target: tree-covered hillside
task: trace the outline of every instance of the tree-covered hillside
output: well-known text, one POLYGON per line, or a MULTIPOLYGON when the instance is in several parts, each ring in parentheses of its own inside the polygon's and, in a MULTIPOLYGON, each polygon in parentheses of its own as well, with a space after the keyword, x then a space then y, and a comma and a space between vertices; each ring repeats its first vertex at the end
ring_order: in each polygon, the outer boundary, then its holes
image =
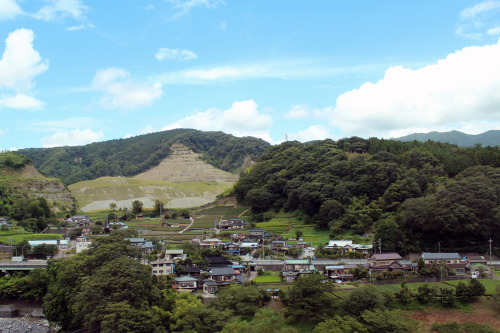
POLYGON ((269 144, 263 140, 250 137, 239 138, 220 132, 205 132, 189 129, 176 129, 173 130, 143 135, 126 139, 115 140, 74 147, 40 148, 26 149, 18 151, 32 159, 35 167, 48 176, 60 178, 67 185, 82 181, 94 179, 104 176, 132 176, 145 171, 159 164, 161 160, 169 155, 172 143, 181 143, 196 152, 201 154, 206 162, 220 169, 231 172, 237 172, 248 158, 254 160, 268 148, 269 144))
POLYGON ((327 230, 334 238, 346 233, 374 233, 377 240, 381 239, 384 251, 435 251, 439 241, 442 249, 478 251, 487 247, 489 236, 500 240, 500 181, 500 148, 461 148, 453 145, 433 142, 406 142, 374 139, 366 140, 354 137, 337 141, 327 140, 303 144, 296 142, 288 142, 272 147, 258 159, 258 163, 241 176, 234 188, 238 201, 251 205, 256 215, 271 209, 290 211, 299 210, 320 229, 327 230))

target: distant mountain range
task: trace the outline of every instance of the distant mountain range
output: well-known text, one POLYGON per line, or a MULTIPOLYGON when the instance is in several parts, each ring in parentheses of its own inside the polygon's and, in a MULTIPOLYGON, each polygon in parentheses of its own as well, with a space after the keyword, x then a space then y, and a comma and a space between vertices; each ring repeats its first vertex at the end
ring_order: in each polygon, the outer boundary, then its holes
POLYGON ((435 131, 427 133, 416 133, 393 139, 405 142, 412 141, 414 140, 424 142, 430 140, 432 141, 445 142, 464 147, 470 147, 480 143, 483 146, 500 146, 500 130, 491 130, 481 134, 473 135, 463 133, 459 131, 441 132, 437 132, 435 131))

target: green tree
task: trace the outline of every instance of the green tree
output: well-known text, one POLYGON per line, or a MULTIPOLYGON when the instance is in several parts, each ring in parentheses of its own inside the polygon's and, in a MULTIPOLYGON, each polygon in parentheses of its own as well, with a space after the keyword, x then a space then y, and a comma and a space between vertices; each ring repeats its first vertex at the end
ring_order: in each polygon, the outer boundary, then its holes
POLYGON ((136 215, 141 213, 143 208, 143 203, 141 201, 137 200, 136 200, 132 202, 132 213, 136 215))
MULTIPOLYGON (((77 319, 83 323, 87 329, 97 328, 103 331, 102 322, 111 318, 122 318, 124 309, 134 318, 138 318, 143 314, 148 312, 151 306, 159 302, 159 291, 154 284, 149 267, 142 265, 135 259, 124 257, 120 257, 102 265, 93 274, 82 279, 82 286, 81 291, 77 293, 73 306, 77 319)), ((141 321, 142 325, 150 325, 141 327, 141 332, 154 332, 160 318, 148 318, 148 322, 141 321)), ((129 327, 120 327, 121 332, 132 331, 135 326, 129 327)), ((122 325, 135 324, 126 318, 121 321, 122 325)))
POLYGON ((251 321, 235 321, 226 325, 220 333, 269 333, 273 332, 278 333, 298 333, 297 330, 287 325, 283 315, 277 313, 270 308, 260 308, 251 321))
POLYGON ((234 283, 229 286, 223 288, 217 291, 217 299, 214 303, 214 306, 218 309, 223 310, 228 309, 234 311, 235 314, 240 315, 254 315, 257 310, 270 300, 269 295, 262 288, 252 285, 247 286, 235 284, 234 283))
POLYGON ((287 315, 292 321, 301 320, 301 319, 319 322, 328 318, 332 315, 336 307, 335 297, 330 292, 334 289, 334 285, 330 282, 325 282, 323 276, 319 274, 310 274, 298 278, 289 290, 283 299, 283 303, 285 306, 285 311, 287 315))
POLYGON ((354 318, 350 316, 345 316, 341 317, 337 315, 333 318, 325 321, 321 323, 316 326, 312 333, 367 333, 369 332, 365 326, 360 322, 354 318))
POLYGON ((385 297, 374 286, 370 285, 364 285, 360 287, 353 290, 349 295, 349 296, 342 301, 341 307, 345 313, 356 317, 360 318, 363 311, 368 310, 381 309, 385 309, 385 297))
POLYGON ((362 319, 370 333, 377 333, 396 332, 400 333, 411 332, 416 332, 418 329, 418 322, 411 319, 410 315, 401 310, 387 310, 375 309, 371 311, 365 310, 362 314, 362 319))

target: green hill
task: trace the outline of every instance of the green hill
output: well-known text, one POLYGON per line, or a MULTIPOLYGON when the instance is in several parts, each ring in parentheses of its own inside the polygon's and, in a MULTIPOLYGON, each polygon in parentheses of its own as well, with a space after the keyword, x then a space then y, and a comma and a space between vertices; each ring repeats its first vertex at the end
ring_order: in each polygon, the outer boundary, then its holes
POLYGON ((73 199, 69 191, 59 179, 43 177, 31 164, 31 161, 24 155, 14 152, 5 152, 0 154, 0 216, 8 216, 12 206, 19 199, 30 199, 43 198, 52 205, 55 209, 69 209, 73 203, 73 199))
POLYGON ((39 148, 25 149, 18 151, 31 159, 35 167, 45 175, 62 179, 65 184, 72 184, 82 181, 95 179, 107 176, 120 176, 131 177, 147 171, 159 165, 161 161, 171 155, 171 144, 181 144, 199 155, 201 159, 216 168, 233 173, 237 173, 263 153, 271 145, 263 140, 251 137, 238 138, 221 132, 206 132, 190 129, 177 129, 168 131, 148 134, 125 139, 114 140, 73 147, 39 148))
POLYGON ((500 130, 491 130, 484 133, 476 135, 471 135, 463 133, 459 131, 441 132, 416 133, 394 139, 397 140, 406 142, 415 140, 423 142, 430 140, 440 142, 445 142, 464 147, 471 147, 477 144, 481 144, 483 146, 500 146, 500 130))

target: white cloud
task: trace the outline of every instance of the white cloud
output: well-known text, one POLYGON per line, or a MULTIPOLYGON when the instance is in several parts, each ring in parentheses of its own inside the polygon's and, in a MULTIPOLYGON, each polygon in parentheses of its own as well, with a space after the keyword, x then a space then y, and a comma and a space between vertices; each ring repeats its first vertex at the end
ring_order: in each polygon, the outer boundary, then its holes
POLYGON ((197 55, 193 52, 189 50, 172 49, 166 48, 160 48, 155 55, 156 60, 162 61, 166 59, 175 60, 189 60, 196 59, 197 55))
POLYGON ((473 18, 484 13, 489 12, 498 8, 500 8, 500 1, 492 0, 487 0, 480 2, 473 6, 465 9, 459 14, 463 18, 473 18))
POLYGON ((51 22, 63 19, 68 17, 79 20, 85 18, 85 14, 88 10, 88 7, 84 5, 81 0, 46 0, 47 4, 38 11, 37 13, 33 14, 33 17, 40 20, 51 22))
POLYGON ((17 92, 28 92, 32 87, 32 81, 34 77, 43 73, 48 69, 48 61, 42 61, 40 55, 33 47, 34 34, 32 30, 24 29, 18 29, 8 35, 4 52, 0 61, 0 88, 5 88, 13 90, 17 92))
POLYGON ((377 64, 373 65, 363 65, 336 67, 324 63, 320 61, 305 59, 300 59, 288 60, 282 59, 280 60, 270 61, 255 63, 223 66, 207 68, 199 68, 173 72, 162 73, 157 76, 157 80, 165 84, 208 84, 219 81, 223 82, 239 80, 270 78, 292 80, 310 77, 320 77, 337 75, 349 73, 360 73, 364 74, 376 71, 377 73, 382 65, 377 64))
POLYGON ((66 28, 66 31, 77 31, 85 29, 86 26, 82 24, 81 25, 77 25, 66 28))
POLYGON ((269 130, 272 124, 272 116, 259 112, 257 104, 252 100, 242 101, 234 102, 230 109, 224 110, 213 108, 203 112, 197 112, 172 124, 166 126, 161 130, 168 130, 176 128, 192 128, 205 131, 223 131, 239 137, 246 136, 252 136, 261 138, 272 143, 272 140, 269 135, 269 130))
POLYGON ((285 115, 286 118, 291 119, 307 118, 310 114, 309 109, 308 111, 307 106, 303 105, 294 105, 290 111, 285 115))
POLYGON ((42 109, 44 105, 44 103, 38 100, 33 97, 23 94, 19 93, 14 96, 0 97, 0 108, 23 109, 31 110, 42 109))
POLYGON ((487 34, 492 35, 500 35, 500 27, 494 27, 496 28, 492 28, 488 29, 487 34))
POLYGON ((0 21, 9 20, 13 19, 17 16, 23 14, 23 12, 15 0, 0 0, 0 21))
POLYGON ((316 140, 323 140, 331 137, 329 130, 325 127, 320 125, 312 125, 306 129, 298 132, 297 134, 290 134, 289 137, 290 140, 296 140, 302 142, 304 142, 316 140))
POLYGON ((443 130, 469 128, 485 128, 486 123, 490 124, 490 128, 500 128, 500 39, 497 44, 482 46, 467 47, 449 55, 435 64, 415 70, 398 66, 389 68, 386 72, 384 78, 375 83, 367 82, 357 89, 344 93, 338 97, 336 107, 328 112, 332 125, 338 127, 345 136, 357 135, 364 137, 375 136, 394 137, 409 133, 433 130, 443 130))
POLYGON ((193 8, 200 7, 204 7, 208 9, 212 9, 217 7, 224 2, 220 0, 165 0, 168 2, 172 3, 174 8, 176 12, 172 18, 172 19, 176 19, 189 13, 193 8))
POLYGON ((162 94, 162 85, 158 82, 151 84, 143 84, 135 82, 130 76, 130 72, 117 68, 109 68, 98 70, 92 82, 91 87, 96 90, 105 93, 100 102, 103 107, 111 109, 117 108, 122 109, 134 109, 139 107, 148 106, 152 104, 154 100, 161 98, 162 94))
POLYGON ((62 146, 68 146, 83 145, 102 140, 104 136, 102 131, 95 132, 90 129, 86 129, 82 130, 78 129, 76 129, 69 131, 65 131, 59 132, 47 137, 42 138, 42 147, 46 148, 62 146))
POLYGON ((145 6, 144 9, 147 10, 153 10, 155 9, 155 5, 151 4, 149 4, 145 6))
POLYGON ((33 79, 44 72, 48 69, 48 61, 43 61, 39 54, 33 47, 34 34, 32 30, 24 29, 18 29, 8 35, 5 44, 5 49, 0 62, 0 92, 5 92, 0 97, 0 108, 29 109, 41 109, 44 103, 31 96, 31 90, 34 84, 33 79))

